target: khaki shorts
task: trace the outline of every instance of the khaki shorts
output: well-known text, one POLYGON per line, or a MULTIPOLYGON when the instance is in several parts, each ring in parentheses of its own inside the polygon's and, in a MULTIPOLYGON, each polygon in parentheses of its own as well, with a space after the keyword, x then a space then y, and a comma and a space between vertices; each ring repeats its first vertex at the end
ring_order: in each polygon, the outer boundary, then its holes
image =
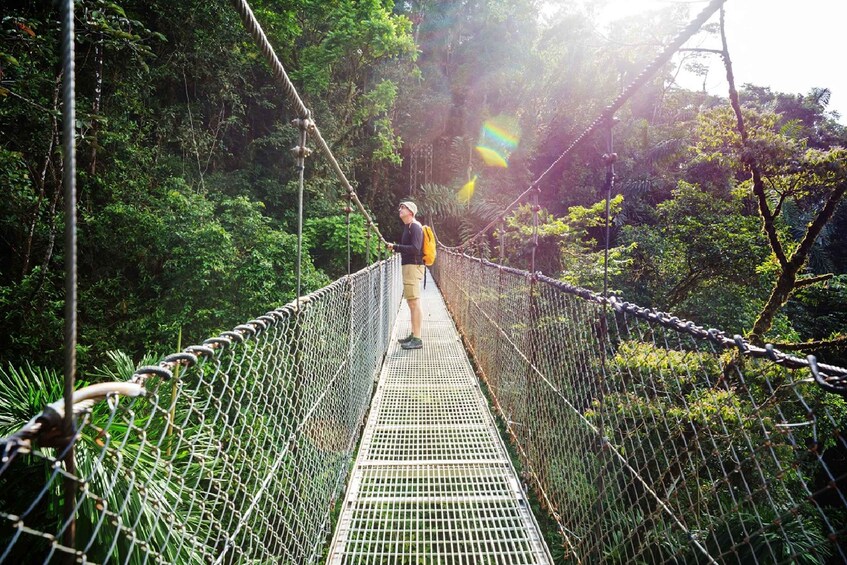
POLYGON ((419 299, 421 294, 421 284, 424 274, 425 267, 422 265, 407 264, 402 266, 403 290, 403 297, 407 300, 412 300, 419 299))

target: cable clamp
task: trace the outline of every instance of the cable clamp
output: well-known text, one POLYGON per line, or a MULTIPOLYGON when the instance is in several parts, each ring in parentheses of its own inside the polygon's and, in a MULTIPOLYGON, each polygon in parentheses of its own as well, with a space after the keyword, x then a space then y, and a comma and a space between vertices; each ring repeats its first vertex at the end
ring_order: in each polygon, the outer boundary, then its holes
POLYGON ((190 367, 198 363, 198 357, 193 353, 185 350, 184 352, 171 354, 163 359, 161 363, 171 368, 177 365, 181 365, 186 367, 190 367))
POLYGON ((306 117, 302 118, 297 118, 291 121, 292 126, 293 125, 302 131, 313 132, 315 128, 315 124, 310 116, 310 112, 307 111, 306 117))
POLYGON ((172 371, 165 367, 161 366, 143 366, 136 369, 130 382, 140 384, 144 382, 148 378, 152 376, 157 376, 166 380, 170 380, 174 377, 172 371))
POLYGON ((199 358, 199 357, 210 358, 214 357, 215 351, 213 348, 206 345, 193 345, 185 348, 185 352, 192 354, 199 358))
POLYGON ((303 146, 296 146, 291 149, 292 155, 296 158, 303 159, 311 155, 312 151, 310 148, 303 146))

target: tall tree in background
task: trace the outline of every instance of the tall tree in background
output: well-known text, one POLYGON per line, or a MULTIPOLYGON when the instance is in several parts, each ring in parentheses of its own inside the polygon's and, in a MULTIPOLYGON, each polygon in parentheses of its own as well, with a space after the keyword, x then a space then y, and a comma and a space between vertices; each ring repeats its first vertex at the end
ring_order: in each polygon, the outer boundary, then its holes
MULTIPOLYGON (((490 215, 520 192, 528 182, 526 163, 532 153, 532 136, 522 139, 508 161, 508 167, 488 167, 474 148, 479 144, 484 121, 500 117, 514 125, 508 133, 516 137, 522 132, 533 132, 536 127, 530 105, 542 65, 533 48, 538 28, 536 2, 525 0, 506 3, 494 0, 449 2, 423 1, 398 2, 397 9, 413 20, 420 53, 416 80, 407 81, 401 90, 401 104, 398 110, 398 127, 410 147, 431 146, 433 158, 432 181, 436 184, 417 196, 425 202, 424 211, 450 212, 450 217, 441 216, 440 239, 455 243, 461 234, 487 223, 490 215), (475 178, 473 195, 457 207, 455 200, 460 188, 475 178)), ((419 188, 403 183, 397 190, 398 196, 419 188)))

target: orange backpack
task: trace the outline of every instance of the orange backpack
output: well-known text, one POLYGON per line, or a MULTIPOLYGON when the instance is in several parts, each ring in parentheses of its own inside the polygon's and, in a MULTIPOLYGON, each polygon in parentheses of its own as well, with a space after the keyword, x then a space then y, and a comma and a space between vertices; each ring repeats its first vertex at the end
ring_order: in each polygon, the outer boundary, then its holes
POLYGON ((427 225, 423 225, 422 228, 423 233, 422 256, 424 265, 430 266, 434 263, 436 255, 436 241, 434 233, 431 227, 427 225))

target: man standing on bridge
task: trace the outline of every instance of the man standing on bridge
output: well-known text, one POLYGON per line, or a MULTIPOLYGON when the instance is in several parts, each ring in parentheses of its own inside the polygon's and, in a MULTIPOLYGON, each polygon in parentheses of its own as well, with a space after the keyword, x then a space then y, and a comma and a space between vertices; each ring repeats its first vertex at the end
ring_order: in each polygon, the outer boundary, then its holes
POLYGON ((410 201, 403 201, 398 208, 399 216, 404 225, 404 230, 399 244, 388 244, 389 248, 401 253, 401 259, 403 283, 403 295, 409 307, 411 320, 411 334, 399 341, 403 349, 422 349, 421 329, 422 321, 422 310, 420 302, 421 284, 424 274, 424 268, 422 251, 423 243, 423 230, 421 225, 415 218, 417 207, 415 203, 410 201))

